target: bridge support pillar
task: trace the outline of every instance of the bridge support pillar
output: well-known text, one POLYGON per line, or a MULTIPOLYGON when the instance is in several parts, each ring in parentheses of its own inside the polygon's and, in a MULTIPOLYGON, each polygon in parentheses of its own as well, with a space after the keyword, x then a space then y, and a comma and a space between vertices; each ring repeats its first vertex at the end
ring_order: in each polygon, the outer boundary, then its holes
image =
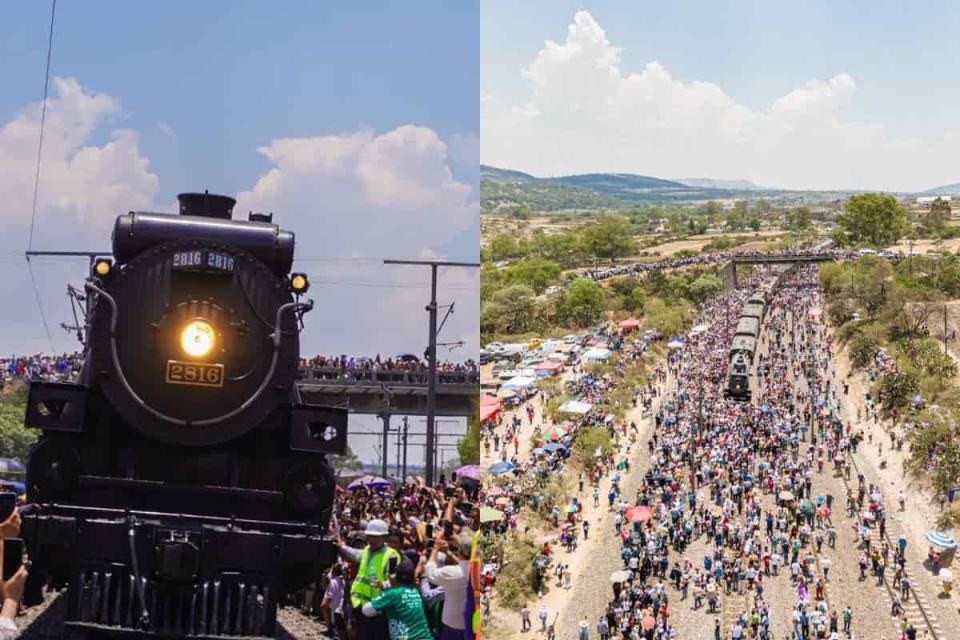
POLYGON ((388 454, 389 448, 388 441, 390 430, 390 425, 391 413, 383 412, 377 416, 382 420, 383 426, 381 450, 381 465, 382 477, 387 478, 388 454))
POLYGON ((724 293, 728 294, 735 290, 737 287, 736 264, 732 261, 729 261, 721 268, 720 273, 724 288, 724 293))

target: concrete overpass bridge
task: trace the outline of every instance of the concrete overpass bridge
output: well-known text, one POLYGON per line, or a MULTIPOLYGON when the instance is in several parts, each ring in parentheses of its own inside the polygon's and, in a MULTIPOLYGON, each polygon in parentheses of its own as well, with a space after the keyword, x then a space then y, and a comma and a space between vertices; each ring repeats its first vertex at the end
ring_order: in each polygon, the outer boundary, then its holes
MULTIPOLYGON (((300 370, 297 383, 303 403, 346 408, 351 413, 376 415, 383 423, 380 432, 357 432, 366 435, 378 435, 381 439, 381 474, 386 477, 390 433, 396 434, 398 465, 401 442, 403 449, 403 468, 406 469, 406 451, 409 425, 406 420, 391 430, 391 416, 427 415, 428 372, 423 371, 344 369, 337 367, 307 367, 300 370)), ((474 411, 474 400, 479 397, 479 373, 437 371, 435 416, 440 417, 471 417, 474 411)), ((436 449, 452 445, 437 442, 436 449)), ((409 433, 411 437, 419 434, 409 433)))
POLYGON ((834 261, 839 258, 836 254, 828 252, 812 254, 773 254, 737 255, 730 258, 720 269, 720 275, 726 294, 738 287, 736 272, 737 265, 746 264, 750 265, 765 264, 807 264, 834 261))
MULTIPOLYGON (((300 369, 300 378, 297 383, 305 403, 347 408, 350 412, 379 415, 385 412, 406 415, 426 415, 426 403, 428 384, 428 375, 426 371, 346 369, 335 367, 308 367, 300 369)), ((468 372, 449 372, 437 371, 437 397, 436 416, 469 417, 472 413, 472 400, 479 394, 479 374, 468 372)))

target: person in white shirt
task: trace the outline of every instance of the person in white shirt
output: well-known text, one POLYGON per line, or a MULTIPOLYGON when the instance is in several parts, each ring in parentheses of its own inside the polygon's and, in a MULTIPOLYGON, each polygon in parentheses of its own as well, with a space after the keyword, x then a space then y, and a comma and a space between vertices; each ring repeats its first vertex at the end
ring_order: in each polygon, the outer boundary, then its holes
MULTIPOLYGON (((469 561, 461 558, 462 542, 454 538, 444 540, 442 528, 438 533, 437 540, 426 566, 426 577, 431 583, 444 588, 444 598, 441 619, 444 626, 439 640, 463 640, 465 631, 464 613, 469 577, 469 561), (446 555, 443 567, 438 566, 438 555, 441 551, 446 555)), ((469 542, 468 534, 461 534, 468 546, 469 542)))
POLYGON ((322 615, 327 626, 338 640, 345 640, 347 636, 345 619, 343 613, 343 606, 345 591, 345 583, 343 577, 343 567, 339 563, 332 566, 330 577, 321 605, 322 615))

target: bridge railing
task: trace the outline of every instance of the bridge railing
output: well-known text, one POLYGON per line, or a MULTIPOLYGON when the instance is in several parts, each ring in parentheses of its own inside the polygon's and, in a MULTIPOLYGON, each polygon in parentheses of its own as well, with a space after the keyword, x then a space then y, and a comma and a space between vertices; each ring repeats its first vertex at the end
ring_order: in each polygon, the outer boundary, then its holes
MULTIPOLYGON (((309 366, 300 368, 298 379, 305 381, 327 381, 343 383, 369 384, 428 385, 429 377, 427 370, 378 369, 346 368, 319 366, 309 366)), ((459 384, 464 385, 479 384, 479 373, 464 371, 437 371, 437 384, 459 384)))

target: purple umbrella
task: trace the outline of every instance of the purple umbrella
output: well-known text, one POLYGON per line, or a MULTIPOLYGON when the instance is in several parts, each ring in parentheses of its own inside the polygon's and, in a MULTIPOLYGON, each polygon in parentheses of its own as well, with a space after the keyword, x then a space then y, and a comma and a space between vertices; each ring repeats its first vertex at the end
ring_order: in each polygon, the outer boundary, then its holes
POLYGON ((361 487, 365 487, 375 489, 387 488, 391 486, 391 482, 384 478, 372 475, 365 475, 350 483, 346 488, 353 490, 361 487))
POLYGON ((464 465, 455 471, 458 478, 464 478, 462 477, 472 478, 476 480, 480 479, 480 464, 464 465))

